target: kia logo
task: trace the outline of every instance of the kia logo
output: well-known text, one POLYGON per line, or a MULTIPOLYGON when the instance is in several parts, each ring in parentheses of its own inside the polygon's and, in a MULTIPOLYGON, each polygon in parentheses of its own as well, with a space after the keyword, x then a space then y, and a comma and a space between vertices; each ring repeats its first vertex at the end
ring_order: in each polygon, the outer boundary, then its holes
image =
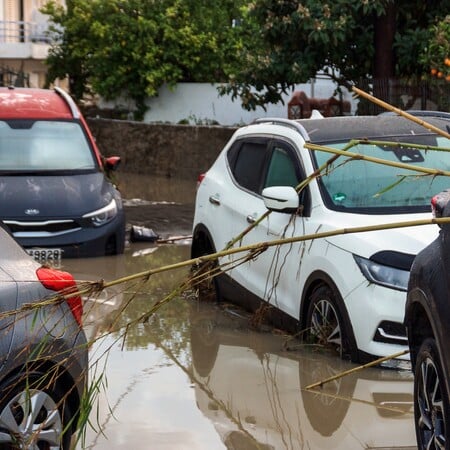
POLYGON ((29 208, 31 209, 27 209, 24 211, 26 215, 37 215, 41 212, 37 209, 29 208))

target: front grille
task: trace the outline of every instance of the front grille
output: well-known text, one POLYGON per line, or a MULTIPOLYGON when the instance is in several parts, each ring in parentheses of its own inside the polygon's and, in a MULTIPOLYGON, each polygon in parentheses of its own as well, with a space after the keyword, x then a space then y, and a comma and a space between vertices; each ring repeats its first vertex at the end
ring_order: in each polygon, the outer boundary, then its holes
POLYGON ((4 223, 15 237, 30 237, 57 236, 63 234, 70 233, 78 230, 81 228, 79 224, 72 220, 53 220, 37 222, 35 221, 19 221, 5 220, 4 223))

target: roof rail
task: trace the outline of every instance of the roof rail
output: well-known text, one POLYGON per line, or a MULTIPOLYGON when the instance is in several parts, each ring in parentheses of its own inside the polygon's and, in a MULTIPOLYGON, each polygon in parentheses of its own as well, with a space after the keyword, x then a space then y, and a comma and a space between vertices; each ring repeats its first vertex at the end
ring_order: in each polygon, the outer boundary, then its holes
POLYGON ((288 127, 293 129, 299 132, 305 141, 310 141, 310 138, 305 128, 299 123, 295 121, 290 119, 280 118, 258 118, 253 121, 253 123, 271 123, 288 127))
POLYGON ((54 89, 56 93, 62 97, 65 100, 69 107, 71 111, 72 115, 75 119, 79 119, 80 117, 80 112, 76 104, 70 95, 64 90, 58 87, 55 87, 54 89))
MULTIPOLYGON (((450 113, 448 112, 441 111, 425 110, 405 110, 404 112, 408 113, 411 115, 419 117, 431 117, 440 118, 448 120, 450 120, 450 113)), ((398 114, 394 112, 389 111, 387 112, 380 113, 380 115, 398 115, 398 114)))

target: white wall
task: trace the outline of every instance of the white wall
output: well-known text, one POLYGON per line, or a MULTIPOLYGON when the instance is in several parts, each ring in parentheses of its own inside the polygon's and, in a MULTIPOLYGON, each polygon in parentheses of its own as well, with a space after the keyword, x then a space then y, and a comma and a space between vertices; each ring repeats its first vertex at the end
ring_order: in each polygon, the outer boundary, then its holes
MULTIPOLYGON (((240 98, 233 102, 229 96, 220 97, 217 91, 217 85, 205 83, 179 83, 172 91, 167 87, 161 88, 158 96, 148 100, 149 110, 145 113, 144 122, 164 122, 177 123, 183 120, 187 120, 192 124, 202 124, 216 122, 222 125, 234 126, 249 123, 259 117, 282 117, 287 118, 287 104, 292 95, 292 91, 283 97, 285 104, 267 105, 267 112, 260 108, 254 111, 247 111, 241 107, 240 98)), ((334 95, 335 85, 331 80, 318 78, 313 83, 301 84, 297 85, 295 90, 303 90, 308 97, 325 98, 327 99, 334 95)), ((353 114, 356 109, 356 103, 349 92, 345 88, 343 99, 351 102, 353 114)), ((116 106, 131 109, 130 103, 117 101, 116 106)), ((109 108, 115 106, 110 102, 101 102, 100 107, 109 108)))

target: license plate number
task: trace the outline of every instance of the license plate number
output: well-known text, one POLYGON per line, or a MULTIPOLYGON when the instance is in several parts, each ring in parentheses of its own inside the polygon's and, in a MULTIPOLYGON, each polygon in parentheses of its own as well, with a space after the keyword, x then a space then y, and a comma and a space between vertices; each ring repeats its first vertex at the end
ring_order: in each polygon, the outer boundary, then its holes
POLYGON ((35 259, 40 262, 60 262, 62 255, 62 249, 56 248, 50 248, 52 249, 44 248, 32 248, 25 251, 35 259))

